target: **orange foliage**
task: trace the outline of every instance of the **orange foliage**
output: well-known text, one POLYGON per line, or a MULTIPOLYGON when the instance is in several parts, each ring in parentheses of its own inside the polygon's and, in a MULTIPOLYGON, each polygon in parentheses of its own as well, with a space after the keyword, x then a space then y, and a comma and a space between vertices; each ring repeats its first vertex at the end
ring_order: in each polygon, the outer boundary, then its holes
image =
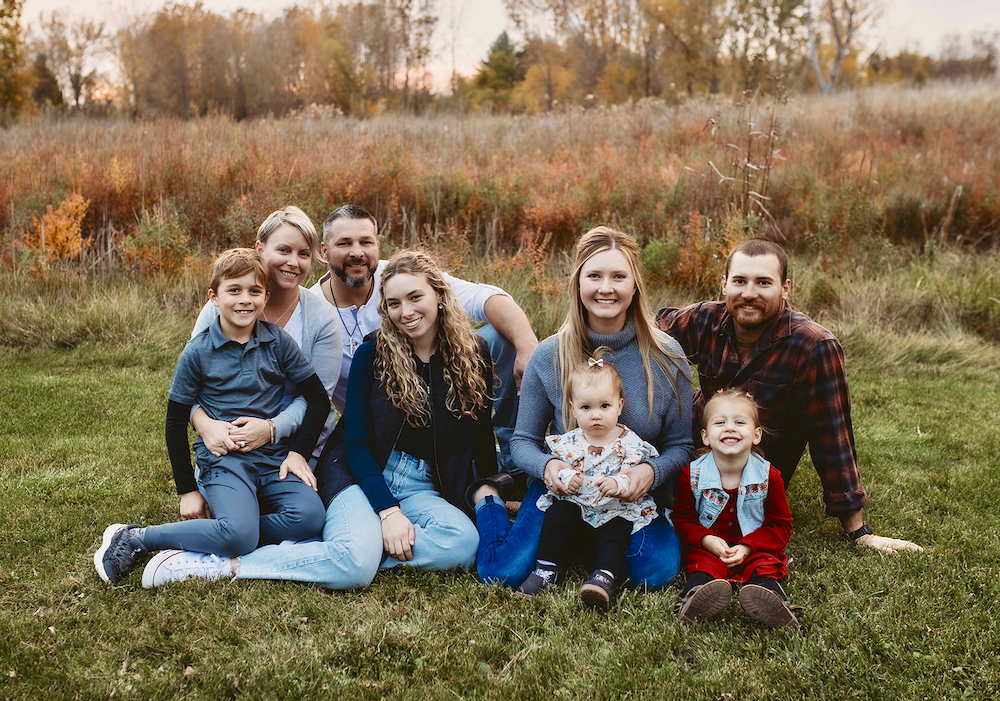
POLYGON ((1000 236, 1000 149, 990 149, 1000 112, 1000 88, 985 86, 929 87, 923 91, 869 90, 861 98, 801 99, 774 107, 777 116, 748 119, 745 104, 691 100, 672 107, 651 101, 626 108, 559 112, 537 117, 381 117, 370 120, 322 118, 247 121, 237 124, 216 117, 189 121, 38 123, 15 125, 0 143, 0 157, 11 173, 0 180, 0 220, 12 231, 27 231, 23 245, 41 253, 41 224, 45 224, 45 258, 79 255, 80 248, 54 249, 52 219, 73 223, 68 205, 45 207, 75 193, 89 205, 70 239, 82 246, 94 239, 118 246, 127 263, 158 273, 183 269, 187 256, 244 242, 264 216, 287 203, 301 206, 318 224, 334 208, 346 202, 360 203, 375 214, 386 242, 432 241, 443 251, 499 252, 540 245, 548 255, 566 250, 587 228, 605 223, 636 234, 643 242, 670 240, 669 266, 657 273, 678 284, 717 285, 714 267, 730 236, 761 234, 781 240, 791 249, 837 251, 876 236, 916 245, 944 227, 948 239, 994 246, 1000 236), (738 209, 743 221, 729 221, 738 209))
POLYGON ((81 224, 89 206, 89 200, 85 200, 81 195, 74 193, 60 203, 54 211, 52 205, 46 205, 46 213, 34 220, 34 230, 26 233, 23 243, 26 247, 35 251, 42 255, 45 261, 69 260, 78 256, 84 247, 81 224))

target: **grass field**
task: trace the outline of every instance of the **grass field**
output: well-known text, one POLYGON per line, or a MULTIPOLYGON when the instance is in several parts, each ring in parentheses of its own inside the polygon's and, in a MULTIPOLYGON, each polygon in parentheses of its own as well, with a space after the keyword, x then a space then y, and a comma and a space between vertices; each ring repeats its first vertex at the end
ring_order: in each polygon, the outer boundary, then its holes
MULTIPOLYGON (((135 574, 125 585, 110 589, 95 574, 91 557, 106 524, 126 520, 147 525, 175 519, 178 510, 162 435, 166 388, 198 303, 195 291, 79 283, 45 289, 5 290, 0 327, 0 511, 0 699, 330 698, 361 699, 621 699, 991 699, 1000 694, 1000 577, 1000 527, 996 498, 1000 464, 1000 347, 964 332, 900 327, 886 316, 889 301, 849 297, 847 288, 837 288, 841 305, 857 313, 826 317, 846 347, 862 473, 873 502, 866 515, 880 533, 914 539, 927 553, 892 557, 848 545, 836 520, 823 517, 818 480, 806 458, 788 492, 795 521, 788 592, 806 610, 798 630, 768 631, 757 626, 734 604, 714 625, 683 628, 671 613, 680 588, 654 593, 625 593, 609 616, 581 611, 574 591, 586 574, 577 571, 568 586, 530 601, 515 600, 506 590, 479 585, 470 574, 387 573, 362 592, 331 592, 283 582, 194 582, 143 591, 135 574)), ((540 334, 549 333, 553 322, 531 312, 540 334)), ((947 306, 933 298, 927 308, 947 306)))

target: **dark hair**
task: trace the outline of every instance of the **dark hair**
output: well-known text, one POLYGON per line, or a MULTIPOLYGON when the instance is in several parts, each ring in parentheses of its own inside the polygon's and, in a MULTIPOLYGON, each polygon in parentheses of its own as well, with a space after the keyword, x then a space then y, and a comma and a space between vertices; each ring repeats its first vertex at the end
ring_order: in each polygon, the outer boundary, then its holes
POLYGON ((778 259, 780 271, 780 280, 776 281, 781 286, 788 278, 788 261, 786 252, 779 244, 765 239, 755 238, 740 242, 731 250, 726 261, 725 276, 727 280, 735 253, 742 253, 749 257, 755 257, 767 255, 774 255, 778 259))
POLYGON ((374 226, 377 234, 378 228, 376 219, 370 212, 360 205, 350 204, 345 204, 336 209, 325 219, 323 227, 325 239, 333 222, 339 219, 358 220, 363 220, 367 219, 374 226))

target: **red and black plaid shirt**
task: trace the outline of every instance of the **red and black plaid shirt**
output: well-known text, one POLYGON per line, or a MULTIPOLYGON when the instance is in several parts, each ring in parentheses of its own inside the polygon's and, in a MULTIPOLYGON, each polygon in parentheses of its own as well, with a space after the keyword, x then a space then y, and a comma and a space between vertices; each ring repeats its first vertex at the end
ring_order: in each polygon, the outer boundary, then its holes
POLYGON ((744 363, 740 361, 736 346, 732 319, 723 302, 703 302, 680 309, 662 308, 657 315, 660 328, 677 340, 699 372, 700 388, 694 399, 694 413, 696 445, 700 445, 701 412, 708 396, 720 389, 734 387, 746 390, 761 408, 761 422, 766 431, 761 446, 765 456, 780 472, 787 487, 808 442, 812 460, 822 483, 827 515, 838 516, 857 511, 869 502, 861 483, 850 413, 850 399, 842 347, 830 332, 804 315, 785 307, 759 340, 744 363))

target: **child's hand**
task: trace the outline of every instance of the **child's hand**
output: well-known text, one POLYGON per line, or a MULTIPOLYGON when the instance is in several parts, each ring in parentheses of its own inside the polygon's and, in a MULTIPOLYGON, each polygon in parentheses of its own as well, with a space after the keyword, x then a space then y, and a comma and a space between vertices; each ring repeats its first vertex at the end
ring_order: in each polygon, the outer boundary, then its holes
POLYGON ((315 477, 305 458, 295 451, 289 451, 285 459, 282 463, 279 469, 279 480, 284 480, 289 472, 294 475, 299 477, 303 482, 315 490, 317 490, 317 482, 315 477))
POLYGON ((381 524, 384 550, 399 561, 408 561, 412 559, 412 550, 415 540, 415 530, 412 523, 396 506, 396 511, 383 518, 381 524))
POLYGON ((602 475, 595 483, 604 497, 617 497, 626 492, 630 484, 629 476, 622 474, 616 475, 602 475))
POLYGON ((191 423, 202 439, 206 448, 216 457, 228 454, 228 452, 238 450, 239 446, 230 436, 230 431, 234 426, 228 422, 212 419, 200 406, 191 417, 191 423))
POLYGON ((240 417, 231 422, 229 433, 230 439, 237 445, 240 452, 247 452, 262 447, 270 442, 270 426, 266 420, 252 417, 240 417))
POLYGON ((730 554, 730 545, 723 539, 714 535, 706 535, 701 540, 701 546, 713 554, 721 559, 730 554))
POLYGON ((559 472, 564 469, 572 469, 571 466, 556 458, 553 458, 546 464, 543 477, 545 487, 553 494, 557 496, 567 496, 571 493, 566 490, 567 485, 562 482, 559 477, 559 472))
POLYGON ((566 486, 567 493, 571 494, 575 494, 579 489, 582 485, 583 481, 583 477, 580 473, 575 473, 566 486))
POLYGON ((724 556, 720 556, 720 560, 728 567, 734 567, 742 564, 745 560, 752 552, 751 548, 744 544, 740 544, 728 549, 728 554, 724 556))
POLYGON ((635 502, 646 496, 653 483, 655 474, 652 466, 648 463, 640 463, 640 464, 622 469, 619 474, 625 476, 629 481, 629 486, 617 496, 621 501, 630 502, 635 502))
POLYGON ((207 502, 198 490, 195 490, 181 495, 180 504, 180 515, 182 520, 204 519, 208 519, 212 518, 211 511, 207 502))

